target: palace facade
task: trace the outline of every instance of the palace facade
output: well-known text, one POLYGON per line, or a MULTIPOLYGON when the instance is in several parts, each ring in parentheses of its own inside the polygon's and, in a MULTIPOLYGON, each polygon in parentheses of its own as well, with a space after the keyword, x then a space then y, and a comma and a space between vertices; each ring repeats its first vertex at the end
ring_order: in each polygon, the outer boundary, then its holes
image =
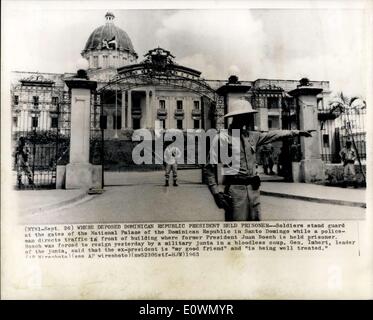
MULTIPOLYGON (((205 79, 201 76, 202 72, 179 64, 171 52, 161 48, 156 48, 145 54, 144 59, 140 61, 128 34, 114 23, 114 14, 109 12, 105 15, 106 23, 94 30, 88 38, 81 55, 87 62, 87 74, 89 79, 97 82, 97 90, 100 94, 99 104, 102 104, 103 115, 102 120, 106 139, 124 139, 129 130, 144 128, 154 129, 159 128, 196 129, 222 128, 228 126, 223 117, 226 112, 229 99, 248 99, 258 111, 255 120, 256 129, 262 131, 297 128, 297 107, 294 99, 288 92, 297 88, 300 80, 288 80, 268 79, 242 80, 233 75, 229 79, 217 80, 205 79), (169 75, 166 80, 159 81, 149 70, 157 70, 169 75)), ((63 132, 68 129, 68 119, 59 118, 60 111, 67 115, 70 107, 69 94, 65 81, 75 76, 70 73, 61 74, 14 71, 13 76, 12 89, 12 129, 14 133, 26 132, 33 129, 46 130, 57 128, 63 132)), ((330 92, 328 81, 310 81, 306 84, 324 89, 317 99, 321 109, 327 105, 330 92)), ((95 126, 99 123, 94 119, 95 126)))

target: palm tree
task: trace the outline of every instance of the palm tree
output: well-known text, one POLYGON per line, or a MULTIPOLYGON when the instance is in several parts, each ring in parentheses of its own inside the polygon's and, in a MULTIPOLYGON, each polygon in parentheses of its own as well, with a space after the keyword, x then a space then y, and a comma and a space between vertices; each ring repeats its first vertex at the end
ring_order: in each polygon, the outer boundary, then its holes
POLYGON ((348 110, 353 110, 357 111, 358 114, 360 110, 362 110, 366 108, 366 101, 359 97, 355 96, 350 98, 343 94, 343 92, 339 92, 336 96, 335 95, 329 103, 329 104, 331 108, 330 112, 340 111, 341 112, 345 112, 348 110))
POLYGON ((365 183, 366 179, 365 174, 363 170, 359 153, 355 142, 354 137, 351 126, 349 115, 353 110, 355 114, 360 114, 360 110, 366 109, 366 101, 359 97, 355 96, 350 98, 343 94, 343 92, 339 92, 329 103, 330 108, 330 113, 336 113, 339 115, 345 113, 347 117, 347 126, 348 134, 351 140, 356 151, 357 157, 359 164, 360 170, 363 176, 365 183))

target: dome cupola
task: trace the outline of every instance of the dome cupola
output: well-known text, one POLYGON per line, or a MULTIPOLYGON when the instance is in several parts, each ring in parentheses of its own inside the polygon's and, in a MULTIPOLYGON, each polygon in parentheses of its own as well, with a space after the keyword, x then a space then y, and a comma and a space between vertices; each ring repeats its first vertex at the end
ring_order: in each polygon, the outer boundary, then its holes
POLYGON ((87 41, 84 49, 82 52, 82 56, 89 62, 89 69, 110 68, 108 67, 117 68, 136 62, 138 56, 133 47, 131 40, 126 32, 114 24, 115 15, 108 11, 105 16, 106 22, 105 24, 97 28, 92 32, 87 41))

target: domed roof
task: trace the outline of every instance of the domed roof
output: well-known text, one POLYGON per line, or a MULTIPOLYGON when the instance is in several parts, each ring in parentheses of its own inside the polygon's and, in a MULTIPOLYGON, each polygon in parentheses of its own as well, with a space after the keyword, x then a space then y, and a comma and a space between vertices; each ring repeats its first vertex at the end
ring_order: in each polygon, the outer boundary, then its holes
POLYGON ((105 25, 103 25, 97 28, 92 32, 87 41, 83 52, 91 50, 99 49, 103 49, 104 43, 106 41, 111 42, 109 41, 115 40, 116 44, 115 48, 121 51, 128 51, 133 54, 137 56, 132 44, 131 40, 126 32, 120 28, 115 25, 112 21, 114 20, 114 15, 109 12, 105 16, 107 21, 105 25))

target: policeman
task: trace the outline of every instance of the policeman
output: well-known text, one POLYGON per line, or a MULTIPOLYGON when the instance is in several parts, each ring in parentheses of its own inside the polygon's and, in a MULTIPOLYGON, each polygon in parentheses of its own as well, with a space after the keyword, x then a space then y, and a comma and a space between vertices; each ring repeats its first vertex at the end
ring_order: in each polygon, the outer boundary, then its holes
POLYGON ((354 148, 353 149, 351 141, 349 138, 346 142, 346 147, 341 150, 340 152, 340 156, 343 164, 344 170, 344 181, 342 187, 347 187, 348 181, 349 181, 349 177, 351 174, 353 184, 356 189, 357 185, 355 168, 354 164, 356 159, 356 152, 354 148))
MULTIPOLYGON (((180 158, 181 154, 181 150, 176 146, 172 144, 169 144, 166 148, 164 153, 165 167, 165 186, 168 187, 169 185, 169 179, 171 171, 172 171, 173 175, 173 186, 178 186, 177 179, 177 159, 180 158)), ((175 142, 175 138, 177 137, 173 137, 173 142, 175 142)))
MULTIPOLYGON (((219 140, 232 145, 232 129, 240 129, 240 163, 238 171, 233 175, 223 175, 224 193, 220 191, 217 184, 215 171, 216 165, 209 163, 205 166, 204 170, 209 188, 218 207, 225 209, 225 219, 228 221, 261 221, 260 198, 260 179, 256 171, 256 154, 258 147, 281 139, 298 136, 311 137, 310 131, 288 130, 274 130, 269 132, 263 133, 253 131, 254 127, 254 115, 257 111, 253 109, 250 103, 246 100, 234 100, 230 106, 231 112, 225 115, 225 118, 232 117, 232 122, 227 134, 219 134, 219 140)), ((229 164, 224 164, 224 166, 229 166, 229 164)))
POLYGON ((16 148, 15 157, 15 162, 17 173, 18 187, 20 188, 24 186, 22 182, 22 172, 25 172, 26 175, 30 186, 34 186, 33 178, 32 176, 32 172, 30 169, 28 161, 29 160, 30 150, 28 146, 27 147, 25 137, 21 136, 18 141, 18 144, 16 148))

